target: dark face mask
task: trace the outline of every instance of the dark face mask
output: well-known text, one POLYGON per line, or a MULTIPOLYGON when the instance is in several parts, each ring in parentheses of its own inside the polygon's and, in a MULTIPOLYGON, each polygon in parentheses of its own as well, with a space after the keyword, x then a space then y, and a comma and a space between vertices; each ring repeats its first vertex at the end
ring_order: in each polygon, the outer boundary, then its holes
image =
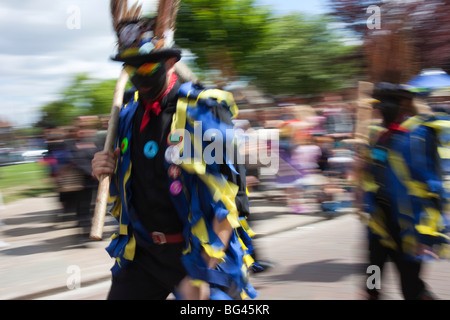
POLYGON ((384 98, 377 98, 382 101, 373 106, 381 112, 383 118, 383 122, 385 127, 388 127, 389 125, 397 120, 399 114, 400 106, 401 101, 397 99, 391 97, 387 98, 383 97, 384 98))
POLYGON ((134 74, 130 79, 133 84, 138 90, 140 95, 144 100, 151 101, 155 100, 162 94, 166 84, 166 74, 167 76, 166 68, 163 62, 160 67, 154 73, 149 76, 143 76, 138 74, 134 74))

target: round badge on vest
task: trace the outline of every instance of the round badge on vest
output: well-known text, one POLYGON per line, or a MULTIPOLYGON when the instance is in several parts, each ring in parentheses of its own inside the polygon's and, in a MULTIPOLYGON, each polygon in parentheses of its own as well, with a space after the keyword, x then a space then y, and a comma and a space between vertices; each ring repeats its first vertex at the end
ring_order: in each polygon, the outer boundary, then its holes
POLYGON ((182 142, 183 141, 183 137, 180 133, 176 131, 173 131, 168 135, 167 140, 168 145, 173 146, 171 145, 176 145, 182 142))
POLYGON ((181 168, 179 166, 175 165, 171 165, 168 170, 168 175, 170 178, 175 180, 176 179, 181 175, 181 168))
POLYGON ((128 149, 128 145, 129 145, 127 137, 126 139, 125 137, 122 141, 120 149, 121 149, 121 153, 124 154, 125 154, 125 153, 128 149))
POLYGON ((181 193, 182 189, 182 185, 181 181, 177 181, 179 180, 175 181, 170 185, 170 193, 175 196, 179 195, 181 193))
POLYGON ((165 158, 168 163, 180 164, 181 163, 180 156, 180 149, 176 146, 172 146, 168 147, 165 153, 165 158))
POLYGON ((143 152, 144 152, 145 157, 149 159, 153 159, 156 155, 157 154, 159 149, 158 144, 154 141, 150 141, 145 144, 143 152))

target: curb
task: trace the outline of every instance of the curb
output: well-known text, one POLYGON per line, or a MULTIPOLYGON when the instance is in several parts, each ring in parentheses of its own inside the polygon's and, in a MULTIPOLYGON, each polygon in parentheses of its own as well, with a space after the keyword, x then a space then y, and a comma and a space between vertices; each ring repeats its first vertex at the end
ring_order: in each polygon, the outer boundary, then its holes
MULTIPOLYGON (((13 301, 16 300, 36 300, 44 297, 58 294, 63 293, 70 289, 67 288, 67 286, 61 286, 59 287, 51 288, 41 291, 35 293, 31 293, 24 295, 15 297, 8 299, 13 301)), ((82 288, 87 287, 106 281, 111 279, 111 276, 109 272, 108 276, 97 277, 96 279, 92 279, 87 281, 83 281, 83 283, 82 288)), ((72 289, 75 290, 77 289, 72 289)))
MULTIPOLYGON (((331 215, 325 216, 322 215, 316 219, 301 223, 297 223, 287 227, 274 230, 270 232, 262 233, 256 233, 253 239, 259 239, 276 234, 285 232, 293 230, 297 228, 318 223, 320 223, 334 219, 348 214, 347 212, 331 215)), ((66 292, 68 290, 67 286, 58 286, 60 287, 51 288, 40 291, 35 293, 31 293, 10 298, 7 300, 34 300, 42 298, 48 296, 54 295, 66 292)), ((94 278, 86 280, 83 280, 82 286, 83 288, 95 285, 102 282, 107 281, 111 279, 111 274, 108 269, 108 273, 103 276, 98 276, 94 278)))

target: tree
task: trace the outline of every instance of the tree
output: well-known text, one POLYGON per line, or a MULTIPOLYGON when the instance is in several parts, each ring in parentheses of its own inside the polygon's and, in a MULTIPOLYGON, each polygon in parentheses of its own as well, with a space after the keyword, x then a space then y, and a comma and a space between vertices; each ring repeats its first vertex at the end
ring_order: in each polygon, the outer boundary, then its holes
POLYGON ((244 58, 251 53, 265 35, 267 22, 271 13, 267 10, 255 5, 255 0, 182 0, 177 19, 176 43, 182 47, 189 49, 195 54, 197 65, 204 70, 213 70, 220 71, 220 76, 228 81, 237 80, 243 65, 244 58))
POLYGON ((34 126, 48 128, 70 125, 77 116, 86 115, 109 115, 111 108, 111 104, 116 80, 100 80, 92 79, 86 74, 77 74, 73 79, 71 84, 60 93, 60 98, 42 107, 42 119, 34 126))
POLYGON ((373 5, 377 6, 381 6, 383 0, 328 0, 328 5, 332 11, 331 14, 332 15, 339 20, 345 23, 347 27, 351 29, 363 37, 370 31, 367 27, 367 21, 370 16, 367 12, 368 8, 373 5))
POLYGON ((387 75, 383 77, 389 81, 395 73, 401 72, 401 80, 406 81, 421 69, 428 68, 441 68, 450 73, 450 43, 449 39, 450 29, 450 1, 444 0, 433 0, 421 1, 417 0, 401 1, 391 0, 387 1, 369 0, 334 0, 328 2, 334 16, 346 23, 348 27, 359 34, 366 43, 366 50, 368 61, 369 73, 371 80, 379 80, 384 78, 374 74, 369 71, 384 68, 387 75), (366 9, 371 5, 376 5, 380 7, 382 25, 381 30, 372 30, 367 28, 366 23, 369 16, 366 9), (396 55, 395 66, 386 65, 384 57, 396 55))
POLYGON ((422 68, 439 67, 450 73, 450 14, 450 1, 446 0, 444 1, 433 0, 429 1, 424 1, 415 5, 414 12, 415 17, 411 19, 414 25, 414 42, 418 53, 422 68))
POLYGON ((359 64, 357 47, 345 44, 329 27, 331 20, 321 17, 307 18, 299 14, 293 14, 272 19, 268 25, 268 33, 253 52, 245 58, 246 66, 244 74, 252 79, 254 83, 269 93, 276 94, 315 94, 326 91, 336 90, 349 85, 349 81, 359 72, 359 64))
POLYGON ((268 93, 277 94, 284 93, 288 94, 313 93, 340 88, 358 69, 355 57, 357 52, 354 47, 345 45, 328 26, 331 20, 322 18, 308 19, 300 15, 274 16, 266 9, 257 5, 251 0, 220 0, 216 1, 200 0, 186 0, 181 2, 177 22, 176 41, 180 46, 191 50, 198 57, 195 61, 202 70, 220 70, 218 78, 222 78, 224 83, 236 80, 249 79, 268 93))

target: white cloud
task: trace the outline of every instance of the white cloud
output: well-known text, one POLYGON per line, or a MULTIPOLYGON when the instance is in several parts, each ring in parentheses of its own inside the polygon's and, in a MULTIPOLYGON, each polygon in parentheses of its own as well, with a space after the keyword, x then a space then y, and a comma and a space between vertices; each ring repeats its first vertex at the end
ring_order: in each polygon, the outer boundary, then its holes
POLYGON ((98 0, 94 1, 82 0, 23 0, 21 1, 7 1, 0 3, 0 60, 2 65, 0 75, 0 95, 2 99, 0 106, 0 119, 8 121, 17 126, 29 125, 38 120, 40 107, 58 97, 58 93, 65 87, 76 73, 86 72, 97 78, 116 78, 120 71, 120 63, 111 61, 110 57, 115 53, 115 37, 111 24, 109 0, 98 0), (67 10, 72 6, 79 8, 79 29, 69 29, 67 23, 74 11, 67 10))

